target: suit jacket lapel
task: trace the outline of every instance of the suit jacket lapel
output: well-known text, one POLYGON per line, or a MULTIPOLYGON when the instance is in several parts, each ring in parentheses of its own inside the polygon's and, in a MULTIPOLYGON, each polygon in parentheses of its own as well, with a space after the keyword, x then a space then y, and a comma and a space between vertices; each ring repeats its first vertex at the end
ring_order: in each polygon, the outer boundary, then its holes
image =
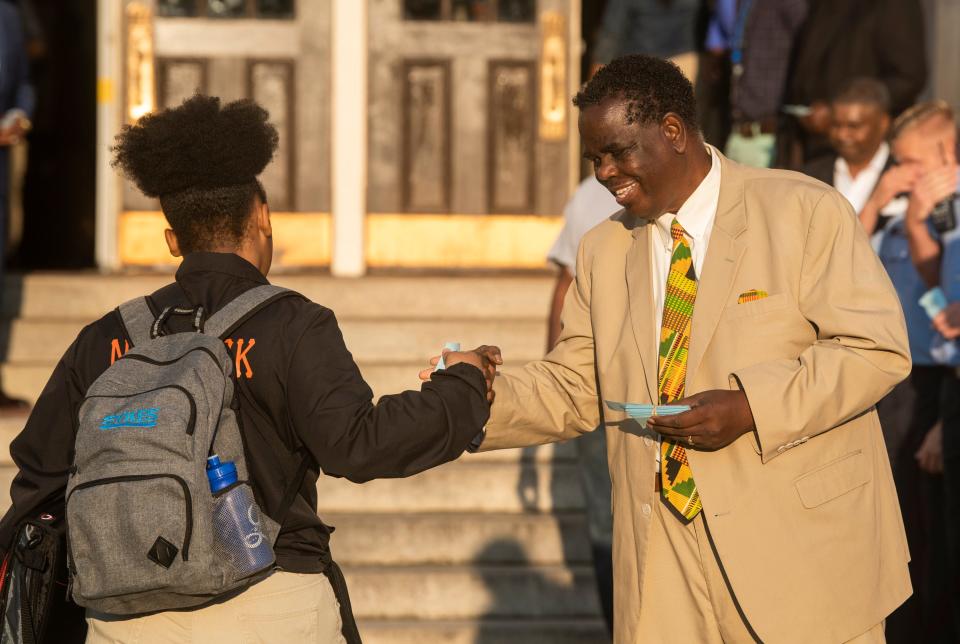
POLYGON ((721 185, 717 213, 698 286, 694 310, 690 345, 687 362, 686 382, 690 383, 694 377, 712 338, 720 317, 729 300, 729 295, 746 246, 736 238, 746 229, 746 218, 743 201, 743 185, 742 170, 721 155, 721 185))
POLYGON ((626 259, 626 277, 632 332, 641 357, 647 393, 651 402, 657 402, 658 357, 656 351, 659 330, 656 327, 656 308, 653 300, 651 280, 650 236, 653 224, 646 223, 636 226, 632 231, 633 241, 626 259))

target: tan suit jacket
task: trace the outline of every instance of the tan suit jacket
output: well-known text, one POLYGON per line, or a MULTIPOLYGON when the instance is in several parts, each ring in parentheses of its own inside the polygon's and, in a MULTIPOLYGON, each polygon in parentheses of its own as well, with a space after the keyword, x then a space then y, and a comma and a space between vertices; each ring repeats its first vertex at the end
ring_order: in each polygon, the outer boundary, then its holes
MULTIPOLYGON (((743 385, 758 428, 715 452, 689 450, 689 461, 703 501, 704 517, 732 589, 752 627, 764 642, 845 642, 883 621, 911 592, 907 563, 909 555, 890 468, 874 404, 910 372, 910 361, 906 330, 898 297, 849 205, 833 188, 795 173, 746 168, 721 157, 721 196, 695 303, 686 387, 687 394, 743 385), (768 298, 738 305, 738 295, 754 288, 768 292, 768 298)), ((640 642, 637 626, 652 504, 660 502, 654 492, 658 436, 623 415, 601 407, 601 401, 655 402, 657 370, 655 307, 651 299, 649 240, 653 225, 620 212, 588 233, 580 246, 575 281, 565 302, 560 343, 545 359, 499 378, 483 451, 571 439, 603 422, 607 431, 614 517, 615 639, 618 644, 640 642)))

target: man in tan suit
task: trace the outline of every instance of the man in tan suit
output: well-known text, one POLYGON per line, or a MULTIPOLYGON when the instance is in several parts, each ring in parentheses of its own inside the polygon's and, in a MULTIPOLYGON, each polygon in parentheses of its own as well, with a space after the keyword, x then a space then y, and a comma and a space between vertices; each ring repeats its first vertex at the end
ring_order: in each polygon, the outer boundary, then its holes
MULTIPOLYGON (((692 88, 674 66, 653 58, 634 56, 615 60, 599 72, 576 97, 586 158, 594 163, 596 175, 625 209, 589 232, 580 246, 575 279, 563 306, 563 330, 556 348, 544 359, 497 379, 492 413, 480 449, 491 450, 566 440, 605 424, 613 489, 615 604, 615 639, 618 644, 728 642, 883 642, 883 619, 909 595, 908 555, 896 494, 874 404, 910 371, 907 337, 898 298, 848 203, 833 189, 799 174, 738 166, 704 144, 695 124, 692 88), (661 403, 676 400, 692 410, 640 424, 604 402, 661 403)), ((499 364, 499 350, 482 347, 479 351, 499 364)))

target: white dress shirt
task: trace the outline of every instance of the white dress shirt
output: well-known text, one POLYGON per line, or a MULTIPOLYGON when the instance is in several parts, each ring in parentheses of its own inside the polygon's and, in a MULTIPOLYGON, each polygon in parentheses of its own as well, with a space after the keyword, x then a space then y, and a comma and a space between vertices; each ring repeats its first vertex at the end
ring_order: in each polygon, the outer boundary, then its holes
POLYGON ((849 166, 843 158, 838 156, 834 166, 834 186, 850 203, 857 214, 861 211, 869 198, 878 182, 889 157, 889 146, 885 141, 880 146, 867 166, 855 177, 851 176, 849 166))
POLYGON ((665 213, 656 220, 654 228, 650 236, 652 265, 650 273, 652 281, 652 291, 657 313, 657 332, 651 340, 659 350, 659 338, 663 315, 665 297, 666 283, 670 268, 673 246, 671 231, 672 223, 675 217, 686 232, 687 240, 690 245, 695 271, 699 282, 718 206, 721 180, 721 170, 718 156, 713 146, 707 146, 712 158, 711 169, 699 185, 676 213, 665 213))
MULTIPOLYGON (((660 328, 662 324, 666 286, 673 250, 671 227, 675 217, 683 227, 690 247, 696 275, 699 282, 718 206, 721 178, 720 162, 715 148, 707 145, 712 160, 711 169, 695 190, 676 213, 666 213, 657 218, 650 239, 652 292, 657 314, 656 318, 657 324, 656 331, 650 341, 654 343, 654 355, 659 355, 660 328)), ((661 450, 658 443, 656 458, 658 472, 661 456, 661 450)))

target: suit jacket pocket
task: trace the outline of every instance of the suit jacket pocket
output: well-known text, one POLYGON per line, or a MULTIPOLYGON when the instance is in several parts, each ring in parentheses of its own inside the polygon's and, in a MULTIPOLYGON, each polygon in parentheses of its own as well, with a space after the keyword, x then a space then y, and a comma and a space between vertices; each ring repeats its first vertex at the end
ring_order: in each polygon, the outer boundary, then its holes
POLYGON ((725 307, 723 317, 728 320, 735 319, 757 315, 781 309, 787 305, 788 301, 785 293, 771 295, 757 300, 725 307))
POLYGON ((819 467, 797 479, 795 485, 804 507, 810 509, 817 507, 865 484, 870 480, 869 463, 867 458, 861 450, 857 450, 819 467))

